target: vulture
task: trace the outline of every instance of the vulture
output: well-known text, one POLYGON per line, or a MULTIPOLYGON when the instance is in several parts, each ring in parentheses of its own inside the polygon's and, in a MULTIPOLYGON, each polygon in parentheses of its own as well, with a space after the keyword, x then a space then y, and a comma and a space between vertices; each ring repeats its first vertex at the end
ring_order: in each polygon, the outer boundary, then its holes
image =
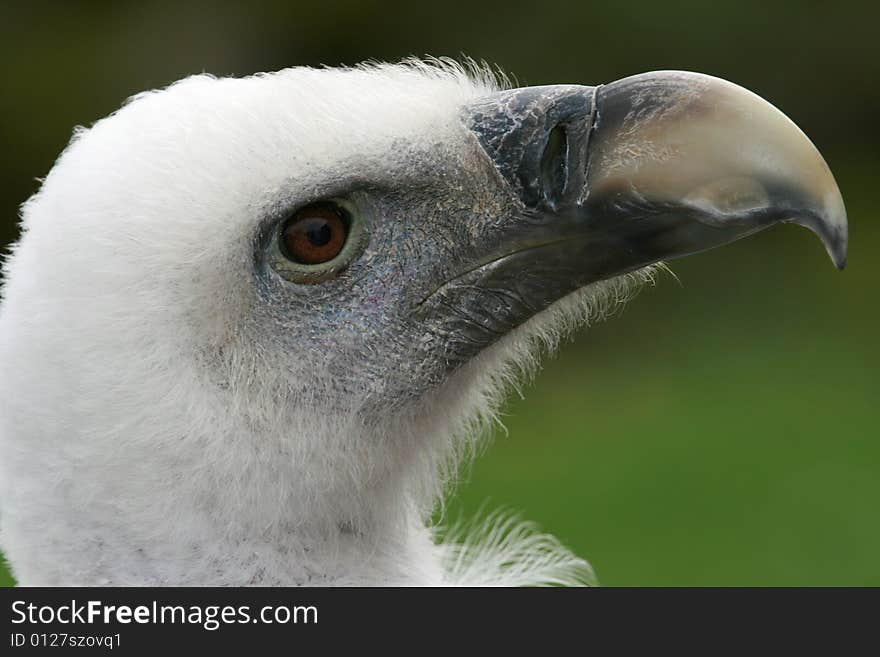
POLYGON ((505 391, 572 330, 600 317, 671 260, 722 245, 780 223, 798 223, 817 234, 837 268, 846 262, 847 224, 842 196, 821 154, 793 122, 765 100, 732 83, 699 73, 655 71, 597 86, 555 85, 517 88, 485 67, 439 59, 341 68, 294 68, 237 79, 197 75, 133 97, 113 114, 76 133, 21 213, 21 237, 4 258, 0 338, 0 545, 20 585, 563 585, 592 583, 591 567, 551 536, 497 514, 456 536, 440 537, 431 514, 494 420, 505 391))

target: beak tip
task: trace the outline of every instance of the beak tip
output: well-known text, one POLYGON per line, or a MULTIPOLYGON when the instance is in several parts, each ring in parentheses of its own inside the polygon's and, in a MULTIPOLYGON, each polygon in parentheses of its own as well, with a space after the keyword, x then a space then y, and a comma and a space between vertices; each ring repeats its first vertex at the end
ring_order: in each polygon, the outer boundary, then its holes
POLYGON ((842 196, 837 185, 833 182, 833 191, 826 198, 824 217, 824 230, 820 235, 833 262, 839 271, 846 267, 848 252, 848 219, 842 196))
POLYGON ((846 229, 833 235, 820 235, 820 237, 825 244, 826 250, 836 268, 841 271, 845 269, 847 263, 848 251, 848 238, 846 229))
POLYGON ((832 210, 808 212, 793 221, 808 229, 816 235, 822 243, 832 262, 838 270, 843 270, 847 264, 848 248, 848 225, 846 213, 839 192, 835 195, 838 202, 832 210))
POLYGON ((847 263, 848 253, 848 224, 845 211, 842 206, 842 201, 841 199, 840 212, 835 214, 835 220, 830 222, 828 227, 825 232, 824 241, 827 250, 836 268, 842 271, 845 267, 847 263))

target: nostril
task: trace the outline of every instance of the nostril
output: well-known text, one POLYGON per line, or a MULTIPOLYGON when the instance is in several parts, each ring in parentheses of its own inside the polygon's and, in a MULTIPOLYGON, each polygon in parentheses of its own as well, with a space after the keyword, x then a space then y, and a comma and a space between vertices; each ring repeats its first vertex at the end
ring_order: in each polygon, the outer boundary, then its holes
POLYGON ((552 206, 556 206, 562 198, 566 186, 568 175, 567 165, 568 145, 568 139, 565 127, 558 125, 550 131, 541 159, 540 172, 543 195, 547 202, 552 206))

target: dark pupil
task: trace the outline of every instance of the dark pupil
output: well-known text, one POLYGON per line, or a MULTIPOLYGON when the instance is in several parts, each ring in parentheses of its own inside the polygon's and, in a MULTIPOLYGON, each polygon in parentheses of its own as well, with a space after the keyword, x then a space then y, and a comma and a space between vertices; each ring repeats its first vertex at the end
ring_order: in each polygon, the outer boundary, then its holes
POLYGON ((332 230, 325 219, 310 219, 305 231, 308 241, 315 246, 323 246, 330 242, 332 235, 332 230))

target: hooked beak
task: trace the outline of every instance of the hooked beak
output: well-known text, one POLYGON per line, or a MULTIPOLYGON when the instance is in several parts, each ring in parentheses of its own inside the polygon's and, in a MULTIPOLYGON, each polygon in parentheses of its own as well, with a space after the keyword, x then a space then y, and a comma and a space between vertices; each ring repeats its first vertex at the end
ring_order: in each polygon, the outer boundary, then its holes
POLYGON ((526 88, 506 91, 480 101, 469 109, 468 125, 528 210, 544 215, 546 234, 537 237, 570 237, 586 246, 595 276, 604 278, 664 259, 680 257, 725 244, 780 222, 798 223, 818 234, 837 268, 845 266, 847 245, 846 213, 840 191, 823 157, 798 127, 771 104, 739 86, 711 76, 675 71, 640 74, 600 87, 556 86, 526 88), (595 260, 608 261, 599 267, 595 260))
POLYGON ((508 90, 480 99, 465 109, 464 120, 503 180, 519 201, 521 211, 465 272, 449 280, 421 304, 420 312, 430 314, 429 307, 440 303, 459 306, 458 316, 468 315, 467 326, 446 327, 469 344, 487 343, 568 293, 586 285, 665 260, 677 258, 719 246, 780 223, 798 223, 817 233, 837 268, 845 266, 847 246, 846 213, 838 186, 818 150, 795 124, 764 99, 730 82, 700 74, 671 71, 640 74, 598 87, 559 85, 508 90), (472 290, 504 293, 481 296, 472 290))
POLYGON ((718 78, 689 73, 668 72, 635 76, 598 88, 593 138, 589 146, 587 204, 610 209, 618 203, 644 199, 668 221, 663 242, 648 249, 662 259, 682 256, 729 242, 780 222, 793 222, 807 227, 818 235, 835 265, 842 270, 846 262, 847 242, 846 214, 840 191, 824 159, 803 132, 780 111, 753 93, 718 78))

